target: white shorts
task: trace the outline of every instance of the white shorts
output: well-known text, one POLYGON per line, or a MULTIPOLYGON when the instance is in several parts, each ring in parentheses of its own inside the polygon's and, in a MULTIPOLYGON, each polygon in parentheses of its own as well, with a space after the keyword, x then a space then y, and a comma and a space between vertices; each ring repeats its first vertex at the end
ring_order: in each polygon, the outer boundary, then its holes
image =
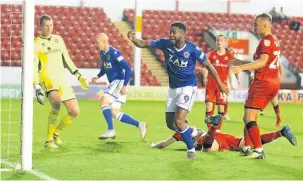
POLYGON ((195 86, 185 86, 187 87, 182 87, 173 89, 169 88, 168 95, 168 97, 166 107, 166 112, 176 112, 178 108, 184 109, 185 110, 189 112, 191 109, 195 100, 196 100, 197 87, 195 86))
POLYGON ((124 82, 124 80, 113 80, 115 81, 111 82, 106 91, 105 91, 103 96, 110 98, 112 103, 111 106, 113 108, 120 108, 121 104, 125 104, 126 102, 126 95, 122 95, 120 94, 120 90, 122 89, 124 82))

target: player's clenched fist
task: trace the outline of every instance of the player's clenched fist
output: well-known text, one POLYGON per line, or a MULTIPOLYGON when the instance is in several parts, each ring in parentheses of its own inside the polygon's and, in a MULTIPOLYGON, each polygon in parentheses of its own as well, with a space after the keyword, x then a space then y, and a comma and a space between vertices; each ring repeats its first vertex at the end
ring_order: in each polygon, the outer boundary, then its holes
POLYGON ((100 78, 98 76, 94 76, 92 79, 93 84, 94 83, 97 83, 97 80, 100 78))
POLYGON ((130 40, 133 41, 135 40, 135 32, 132 30, 128 31, 128 34, 127 35, 130 40))

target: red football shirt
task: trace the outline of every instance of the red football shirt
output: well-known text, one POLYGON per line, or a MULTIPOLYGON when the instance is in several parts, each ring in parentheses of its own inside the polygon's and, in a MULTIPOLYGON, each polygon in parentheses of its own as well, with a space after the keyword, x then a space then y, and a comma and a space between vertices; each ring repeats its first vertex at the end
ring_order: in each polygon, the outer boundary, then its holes
POLYGON ((279 68, 279 67, 280 45, 278 40, 272 35, 268 35, 261 40, 258 46, 254 55, 254 60, 258 60, 259 59, 261 54, 268 54, 269 57, 265 67, 256 70, 255 73, 255 79, 263 81, 264 80, 279 80, 278 76, 279 68))
MULTIPOLYGON (((208 58, 209 60, 216 70, 222 82, 227 83, 228 75, 229 71, 229 67, 228 62, 235 59, 234 58, 233 55, 227 51, 226 50, 225 54, 221 55, 215 50, 210 52, 208 58)), ((208 81, 215 81, 215 79, 210 75, 208 75, 208 81)))

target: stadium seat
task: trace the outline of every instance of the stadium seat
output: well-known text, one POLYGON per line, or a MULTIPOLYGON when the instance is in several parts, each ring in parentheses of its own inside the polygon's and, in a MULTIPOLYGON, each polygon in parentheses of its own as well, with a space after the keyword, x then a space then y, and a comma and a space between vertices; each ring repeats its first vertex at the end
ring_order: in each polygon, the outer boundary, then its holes
MULTIPOLYGON (((206 29, 206 24, 211 25, 211 27, 222 30, 235 30, 252 31, 252 23, 254 19, 254 15, 244 14, 237 14, 215 13, 193 12, 182 12, 154 10, 143 10, 143 30, 142 34, 143 38, 150 39, 156 39, 161 37, 167 37, 167 30, 172 22, 179 20, 183 21, 187 24, 188 30, 187 34, 190 41, 192 41, 201 47, 203 51, 209 52, 208 45, 204 42, 201 35, 206 29), (164 28, 160 28, 159 25, 161 24, 164 28)), ((302 44, 303 40, 303 36, 302 31, 296 32, 290 30, 288 24, 281 24, 277 24, 273 24, 273 31, 281 41, 282 54, 290 61, 298 62, 298 60, 294 58, 290 52, 295 49, 296 51, 302 44)), ((124 17, 129 23, 133 24, 134 10, 130 9, 126 9, 124 12, 124 17)), ((154 53, 160 61, 164 61, 164 57, 162 53, 156 50, 154 53)), ((303 17, 297 17, 298 21, 303 21, 303 17)), ((297 67, 299 71, 302 67, 297 67)), ((300 66, 297 63, 296 66, 300 66)))

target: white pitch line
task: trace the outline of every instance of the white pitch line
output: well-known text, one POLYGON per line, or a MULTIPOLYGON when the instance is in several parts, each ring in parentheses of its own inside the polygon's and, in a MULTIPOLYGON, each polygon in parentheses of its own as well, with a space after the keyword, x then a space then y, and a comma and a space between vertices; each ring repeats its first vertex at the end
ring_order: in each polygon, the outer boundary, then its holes
MULTIPOLYGON (((57 181, 56 179, 49 176, 43 173, 36 170, 31 170, 26 172, 31 173, 44 180, 48 180, 57 181)), ((21 164, 17 164, 15 165, 10 162, 9 162, 5 160, 1 159, 1 163, 2 163, 10 167, 15 168, 18 170, 22 169, 21 168, 21 164)))

